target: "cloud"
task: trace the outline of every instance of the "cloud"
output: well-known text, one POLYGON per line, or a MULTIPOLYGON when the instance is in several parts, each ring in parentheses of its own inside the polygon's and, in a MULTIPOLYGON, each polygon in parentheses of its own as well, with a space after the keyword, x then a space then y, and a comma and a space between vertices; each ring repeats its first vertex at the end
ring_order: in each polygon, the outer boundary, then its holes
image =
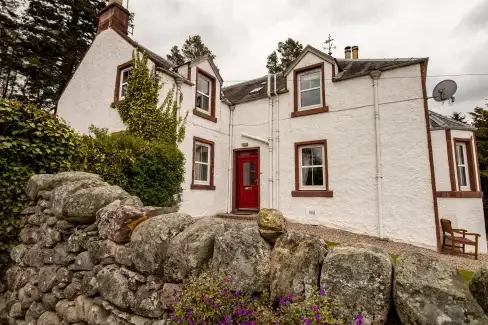
POLYGON ((459 28, 466 28, 472 31, 478 31, 488 29, 488 0, 484 0, 475 6, 465 14, 459 24, 459 28))

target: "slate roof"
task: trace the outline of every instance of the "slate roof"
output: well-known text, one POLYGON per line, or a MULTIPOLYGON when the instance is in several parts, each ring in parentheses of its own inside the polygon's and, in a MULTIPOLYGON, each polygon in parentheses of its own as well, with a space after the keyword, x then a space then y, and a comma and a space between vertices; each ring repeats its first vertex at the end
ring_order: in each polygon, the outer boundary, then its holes
MULTIPOLYGON (((246 102, 263 98, 267 97, 267 81, 268 75, 262 77, 241 83, 229 86, 222 89, 224 96, 234 104, 246 102), (258 88, 262 88, 258 90, 258 88)), ((277 77, 277 89, 278 93, 283 92, 286 87, 286 81, 285 77, 281 73, 277 77)), ((274 78, 272 75, 271 82, 271 91, 274 92, 274 78)))
POLYGON ((443 115, 432 111, 429 111, 430 128, 435 130, 436 129, 450 129, 465 130, 472 131, 476 130, 476 128, 458 121, 454 120, 443 115))
MULTIPOLYGON (((393 58, 391 59, 334 59, 338 67, 339 72, 333 80, 334 82, 364 76, 375 70, 384 71, 429 61, 428 58, 393 58)), ((262 83, 267 81, 267 75, 259 78, 248 81, 223 88, 222 90, 226 98, 230 100, 233 104, 237 104, 263 98, 267 96, 267 84, 263 85, 263 89, 258 92, 249 93, 250 91, 261 86, 262 83)), ((283 74, 277 75, 277 88, 278 92, 282 92, 286 90, 286 80, 283 74)), ((307 46, 305 50, 323 53, 312 47, 307 46)))
POLYGON ((384 71, 424 62, 427 62, 428 58, 393 58, 389 59, 335 59, 339 68, 339 72, 334 79, 334 81, 346 80, 347 79, 354 78, 366 75, 375 70, 384 71))

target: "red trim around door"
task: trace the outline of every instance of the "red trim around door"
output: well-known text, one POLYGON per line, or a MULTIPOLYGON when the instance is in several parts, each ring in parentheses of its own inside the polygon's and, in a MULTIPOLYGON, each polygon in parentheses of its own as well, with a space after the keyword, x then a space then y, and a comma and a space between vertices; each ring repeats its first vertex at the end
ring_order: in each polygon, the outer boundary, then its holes
MULTIPOLYGON (((259 172, 261 171, 260 160, 260 147, 251 147, 247 148, 243 148, 235 149, 233 151, 233 159, 232 192, 232 212, 236 212, 237 202, 237 159, 238 153, 248 151, 253 151, 257 150, 258 152, 258 168, 259 172)), ((258 209, 260 209, 260 195, 259 193, 258 200, 258 209)), ((261 185, 259 188, 261 189, 261 185)))

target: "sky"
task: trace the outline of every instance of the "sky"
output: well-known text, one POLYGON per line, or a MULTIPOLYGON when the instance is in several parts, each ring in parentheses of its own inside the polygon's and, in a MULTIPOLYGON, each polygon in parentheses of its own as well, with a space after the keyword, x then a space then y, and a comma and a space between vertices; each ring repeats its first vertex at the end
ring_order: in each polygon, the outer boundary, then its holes
POLYGON ((216 61, 226 85, 260 77, 266 74, 266 57, 277 47, 277 43, 290 37, 301 42, 304 46, 308 44, 322 50, 328 34, 332 35, 336 47, 332 55, 343 59, 345 45, 359 45, 359 58, 429 57, 427 85, 429 96, 437 82, 446 79, 456 80, 458 87, 455 102, 451 105, 446 102, 442 104, 429 99, 429 109, 448 115, 453 111, 467 113, 477 106, 484 106, 488 97, 488 0, 412 0, 406 1, 390 0, 188 0, 129 0, 129 10, 135 14, 135 25, 134 36, 137 41, 159 54, 164 56, 174 44, 180 46, 189 35, 200 35, 205 43, 217 56, 216 61))

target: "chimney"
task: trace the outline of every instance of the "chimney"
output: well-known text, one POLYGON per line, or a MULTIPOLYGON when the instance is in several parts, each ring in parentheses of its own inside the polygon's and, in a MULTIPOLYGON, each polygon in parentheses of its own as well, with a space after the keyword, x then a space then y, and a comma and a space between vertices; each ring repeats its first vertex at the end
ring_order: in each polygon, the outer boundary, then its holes
POLYGON ((359 47, 357 46, 353 46, 352 49, 352 58, 354 59, 358 59, 358 55, 359 47))
POLYGON ((351 48, 350 46, 346 46, 345 49, 345 59, 351 59, 351 48))
POLYGON ((129 21, 130 17, 130 13, 123 5, 123 0, 109 0, 107 5, 100 13, 98 17, 98 34, 105 30, 109 28, 114 28, 123 33, 128 35, 129 21))

